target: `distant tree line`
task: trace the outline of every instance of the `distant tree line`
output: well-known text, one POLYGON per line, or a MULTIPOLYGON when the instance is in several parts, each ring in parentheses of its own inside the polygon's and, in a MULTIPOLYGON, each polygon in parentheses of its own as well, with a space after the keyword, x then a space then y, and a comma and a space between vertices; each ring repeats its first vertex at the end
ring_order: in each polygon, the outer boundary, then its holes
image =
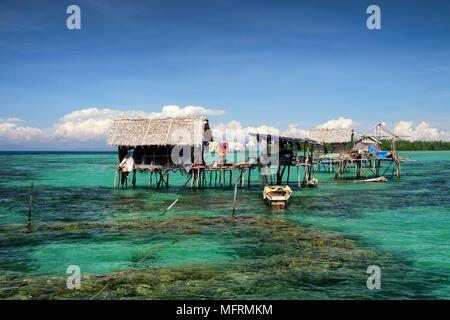
MULTIPOLYGON (((396 146, 398 151, 407 150, 450 150, 450 142, 438 141, 409 141, 403 140, 401 141, 396 141, 396 146)), ((392 150, 391 140, 381 140, 382 143, 381 148, 383 150, 392 150)))

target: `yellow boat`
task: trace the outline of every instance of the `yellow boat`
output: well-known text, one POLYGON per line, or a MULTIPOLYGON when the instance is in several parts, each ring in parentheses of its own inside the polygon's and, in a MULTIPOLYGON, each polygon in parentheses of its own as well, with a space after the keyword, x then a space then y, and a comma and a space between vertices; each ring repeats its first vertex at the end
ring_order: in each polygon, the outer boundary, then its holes
POLYGON ((283 208, 287 205, 292 192, 291 188, 288 186, 265 186, 263 194, 263 199, 273 207, 279 207, 283 208))

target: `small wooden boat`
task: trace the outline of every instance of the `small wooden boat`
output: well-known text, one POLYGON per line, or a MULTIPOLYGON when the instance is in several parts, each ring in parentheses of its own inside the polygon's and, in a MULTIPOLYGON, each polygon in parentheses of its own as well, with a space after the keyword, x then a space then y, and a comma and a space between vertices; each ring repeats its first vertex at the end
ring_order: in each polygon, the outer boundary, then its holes
POLYGON ((265 186, 263 194, 263 199, 269 204, 273 207, 276 207, 285 208, 288 203, 290 197, 292 193, 291 187, 287 186, 265 186))
POLYGON ((368 179, 363 180, 363 182, 386 182, 389 180, 383 176, 380 177, 368 179))

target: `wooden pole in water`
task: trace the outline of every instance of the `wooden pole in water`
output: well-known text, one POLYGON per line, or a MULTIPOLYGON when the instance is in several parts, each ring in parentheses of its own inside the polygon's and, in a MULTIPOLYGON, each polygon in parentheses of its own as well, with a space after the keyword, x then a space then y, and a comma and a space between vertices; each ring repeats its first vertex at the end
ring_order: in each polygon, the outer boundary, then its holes
POLYGON ((236 203, 237 191, 238 175, 238 171, 236 170, 235 184, 234 189, 234 193, 233 206, 233 210, 232 215, 234 218, 235 214, 235 209, 236 203))
POLYGON ((205 185, 205 173, 204 168, 201 173, 202 179, 201 183, 201 187, 202 189, 205 185))
POLYGON ((339 165, 338 164, 337 169, 335 175, 335 179, 337 179, 339 175, 339 172, 341 168, 340 162, 339 165))
POLYGON ((287 166, 288 171, 287 176, 287 185, 289 185, 290 171, 290 166, 287 166))
POLYGON ((310 153, 311 163, 309 168, 308 181, 311 180, 312 175, 312 171, 314 163, 313 151, 313 147, 310 148, 310 153))
POLYGON ((27 225, 29 229, 31 227, 31 223, 32 207, 32 196, 34 184, 35 183, 31 182, 30 192, 29 205, 29 209, 28 220, 27 225))
POLYGON ((200 166, 197 170, 197 190, 199 187, 200 173, 200 166))
POLYGON ((299 167, 297 164, 297 171, 298 185, 298 189, 300 192, 301 188, 300 173, 299 167))
POLYGON ((215 170, 215 180, 214 187, 217 187, 217 170, 215 170))
POLYGON ((187 183, 192 177, 192 175, 188 173, 187 172, 185 181, 182 187, 182 189, 184 189, 187 183))
POLYGON ((309 180, 308 181, 308 176, 309 154, 310 145, 311 144, 307 143, 306 151, 304 150, 305 161, 304 166, 304 183, 306 183, 307 184, 309 180))
POLYGON ((117 168, 114 180, 114 191, 116 188, 116 181, 119 170, 119 168, 117 168))
POLYGON ((149 173, 150 173, 149 178, 149 189, 151 189, 152 179, 153 170, 150 170, 149 173))
POLYGON ((168 212, 177 202, 178 201, 178 197, 162 214, 159 215, 161 216, 168 212))
POLYGON ((205 168, 203 171, 204 186, 202 186, 206 188, 207 184, 207 172, 205 168))
POLYGON ((167 171, 166 174, 167 174, 166 183, 166 188, 169 188, 169 181, 170 171, 167 171))

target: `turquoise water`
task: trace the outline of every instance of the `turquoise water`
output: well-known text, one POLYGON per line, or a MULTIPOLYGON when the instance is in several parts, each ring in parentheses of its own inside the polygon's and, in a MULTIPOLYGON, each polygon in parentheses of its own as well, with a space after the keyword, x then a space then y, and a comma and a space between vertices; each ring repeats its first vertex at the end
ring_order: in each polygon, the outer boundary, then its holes
MULTIPOLYGON (((163 272, 177 268, 189 269, 194 274, 199 267, 228 270, 230 263, 239 268, 254 261, 265 263, 283 252, 285 259, 295 248, 295 242, 288 244, 276 243, 268 245, 260 233, 270 232, 270 223, 261 230, 253 232, 244 224, 215 223, 213 218, 230 217, 233 192, 230 188, 211 188, 200 190, 180 189, 185 177, 178 174, 170 176, 170 189, 147 190, 148 175, 137 173, 137 189, 112 189, 117 155, 109 153, 7 153, 0 153, 0 243, 0 268, 7 277, 0 281, 3 298, 14 297, 10 288, 17 279, 25 278, 37 281, 64 276, 68 265, 79 265, 83 273, 99 275, 130 268, 150 251, 165 247, 141 263, 136 269, 154 268, 163 272), (34 181, 32 232, 24 232, 28 213, 30 181, 34 181), (198 234, 184 238, 174 245, 170 244, 182 234, 189 222, 201 230, 198 234), (161 220, 167 223, 162 226, 145 228, 139 227, 143 222, 156 223, 161 220), (176 199, 180 200, 165 216, 158 216, 176 199)), ((244 270, 240 275, 226 276, 215 280, 214 286, 225 289, 208 297, 221 298, 278 298, 282 299, 349 298, 415 298, 450 299, 450 196, 450 151, 420 152, 401 152, 414 161, 402 163, 402 178, 376 184, 326 183, 312 189, 296 190, 295 183, 291 185, 294 191, 288 209, 275 211, 263 205, 261 188, 255 182, 250 189, 238 190, 237 216, 274 218, 274 225, 282 221, 324 232, 324 236, 341 236, 354 242, 357 248, 370 251, 377 255, 372 264, 382 263, 382 289, 377 291, 367 290, 365 270, 371 261, 353 261, 345 272, 315 281, 312 276, 295 278, 301 268, 291 266, 281 267, 283 275, 259 277, 257 282, 244 270), (236 280, 244 289, 236 289, 236 280), (356 281, 348 272, 357 274, 356 281)), ((327 252, 327 262, 324 268, 323 253, 312 252, 308 257, 309 267, 317 266, 312 273, 319 274, 332 262, 333 252, 327 252)), ((313 175, 320 180, 331 180, 330 173, 318 172, 313 175)), ((157 296, 165 298, 178 298, 177 293, 173 293, 157 296)), ((208 287, 212 283, 198 280, 201 286, 208 287)), ((189 291, 192 299, 204 297, 189 291)), ((141 298, 138 293, 128 294, 129 298, 141 298)), ((259 180, 256 171, 250 180, 259 180)), ((296 171, 292 170, 291 179, 296 178, 296 171)), ((39 291, 29 297, 39 298, 39 291)), ((185 287, 179 287, 180 292, 187 291, 185 287)))

